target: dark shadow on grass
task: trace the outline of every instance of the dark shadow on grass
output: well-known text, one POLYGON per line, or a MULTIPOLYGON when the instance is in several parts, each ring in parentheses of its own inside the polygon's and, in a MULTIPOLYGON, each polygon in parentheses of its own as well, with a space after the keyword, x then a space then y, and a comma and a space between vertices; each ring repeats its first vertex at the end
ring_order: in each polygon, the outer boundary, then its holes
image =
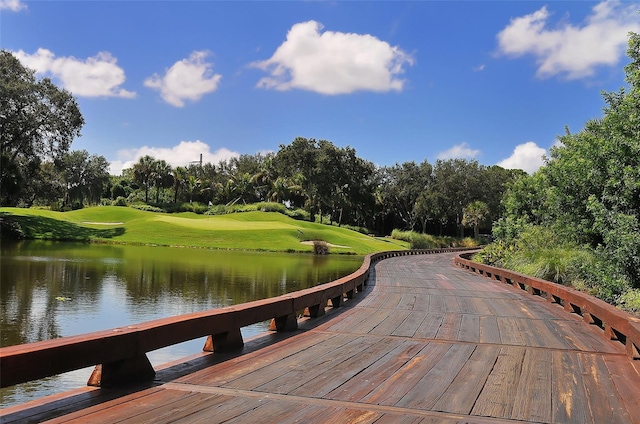
POLYGON ((102 229, 96 229, 80 226, 76 224, 44 217, 34 216, 13 216, 13 219, 19 223, 26 238, 31 239, 41 239, 61 241, 87 241, 98 238, 111 238, 125 234, 125 228, 121 227, 102 229))

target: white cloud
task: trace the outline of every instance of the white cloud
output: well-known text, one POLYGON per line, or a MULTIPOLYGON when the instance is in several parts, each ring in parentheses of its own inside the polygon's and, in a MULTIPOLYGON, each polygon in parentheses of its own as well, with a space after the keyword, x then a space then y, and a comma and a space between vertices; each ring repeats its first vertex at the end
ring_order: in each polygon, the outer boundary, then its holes
POLYGON ((530 141, 516 146, 511 156, 497 163, 497 165, 507 169, 521 169, 531 174, 537 171, 540 167, 544 165, 544 161, 543 156, 547 153, 545 149, 540 147, 534 141, 530 141))
POLYGON ((210 54, 205 51, 194 51, 189 58, 178 61, 165 71, 164 77, 157 74, 155 74, 144 81, 144 85, 151 88, 159 90, 163 99, 168 103, 177 107, 183 107, 185 100, 197 101, 205 94, 215 91, 218 87, 222 75, 212 73, 213 64, 205 62, 205 58, 210 54))
POLYGON ((78 96, 91 97, 114 97, 133 98, 136 94, 120 87, 126 80, 124 70, 117 65, 117 59, 107 52, 100 52, 96 56, 81 60, 71 57, 56 57, 54 53, 47 49, 39 48, 35 53, 31 55, 21 50, 15 53, 16 56, 24 66, 33 69, 38 73, 52 76, 61 81, 63 87, 78 96))
POLYGON ((15 12, 18 12, 22 10, 26 10, 28 9, 27 5, 22 2, 19 0, 0 0, 0 10, 7 10, 15 12))
POLYGON ((190 162, 194 162, 199 161, 201 153, 203 162, 217 164, 221 161, 240 156, 238 152, 232 151, 226 148, 221 148, 213 152, 210 151, 210 146, 199 140, 194 141, 182 141, 177 145, 169 148, 144 146, 139 148, 121 150, 117 152, 118 160, 110 161, 110 173, 113 175, 120 175, 123 169, 130 168, 143 156, 148 155, 153 157, 158 160, 164 160, 173 167, 180 166, 188 166, 190 162))
POLYGON ((640 17, 637 12, 639 4, 624 4, 615 0, 601 2, 594 6, 591 13, 580 26, 575 26, 569 23, 563 23, 554 28, 548 28, 550 13, 545 6, 531 14, 512 19, 509 25, 498 34, 499 53, 513 57, 518 57, 529 54, 534 56, 538 65, 537 76, 543 78, 558 75, 565 75, 569 80, 592 76, 598 66, 609 66, 617 64, 624 54, 628 40, 628 32, 632 31, 636 32, 640 31, 640 17))
POLYGON ((368 34, 361 34, 326 31, 321 33, 322 25, 314 20, 293 25, 289 31, 286 39, 269 59, 252 63, 251 66, 267 71, 270 75, 259 80, 256 87, 280 90, 301 89, 329 95, 346 94, 361 90, 378 92, 401 91, 404 87, 406 81, 398 77, 404 73, 404 64, 413 65, 413 58, 399 48, 368 34))
POLYGON ((481 151, 476 149, 472 149, 467 143, 461 143, 463 144, 456 145, 445 151, 439 153, 437 158, 442 160, 459 158, 460 159, 472 159, 480 155, 481 151))
POLYGON ((473 68, 473 71, 477 72, 481 72, 485 70, 486 66, 485 64, 482 64, 478 66, 473 68))

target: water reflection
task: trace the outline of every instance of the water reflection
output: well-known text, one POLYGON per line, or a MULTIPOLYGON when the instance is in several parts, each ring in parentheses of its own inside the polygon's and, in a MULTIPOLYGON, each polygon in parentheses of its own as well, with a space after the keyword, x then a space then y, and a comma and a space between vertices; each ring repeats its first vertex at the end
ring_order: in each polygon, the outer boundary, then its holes
MULTIPOLYGON (((360 266, 363 258, 350 256, 318 256, 299 254, 284 254, 134 246, 96 245, 44 242, 21 242, 16 244, 3 242, 0 269, 0 346, 8 346, 123 326, 159 318, 199 311, 276 296, 332 280, 352 272, 360 266)), ((0 390, 0 403, 5 406, 85 384, 90 372, 76 372, 43 381, 0 390)), ((150 353, 150 360, 156 365, 200 351, 204 341, 197 340, 150 353)), ((265 329, 266 323, 243 329, 243 334, 248 337, 265 329)))

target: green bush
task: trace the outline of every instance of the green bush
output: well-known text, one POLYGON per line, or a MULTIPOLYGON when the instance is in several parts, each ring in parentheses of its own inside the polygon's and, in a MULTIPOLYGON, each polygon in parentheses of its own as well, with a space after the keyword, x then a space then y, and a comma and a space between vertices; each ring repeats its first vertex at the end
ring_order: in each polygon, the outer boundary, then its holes
POLYGON ((135 204, 131 204, 130 207, 140 210, 144 211, 162 213, 167 212, 163 209, 155 206, 145 204, 141 204, 137 203, 135 204))
POLYGON ((324 255, 329 254, 329 246, 327 242, 322 240, 313 240, 313 248, 314 254, 319 255, 324 255))
POLYGON ((286 215, 287 209, 284 204, 275 202, 262 202, 255 204, 256 209, 260 211, 267 212, 278 212, 286 215))
POLYGON ((310 213, 302 209, 294 209, 292 210, 287 210, 286 215, 292 218, 297 220, 308 221, 310 220, 310 213))
POLYGON ((112 201, 111 205, 114 206, 127 206, 127 204, 126 200, 123 196, 119 196, 114 200, 112 201))
POLYGON ((457 239, 453 237, 439 237, 428 234, 419 233, 414 231, 405 231, 394 229, 392 232, 391 237, 395 239, 405 241, 410 243, 410 249, 429 249, 453 247, 475 247, 478 245, 477 241, 472 238, 457 239))
POLYGON ((640 289, 631 289, 626 292, 620 296, 619 304, 622 309, 628 312, 636 314, 640 314, 640 289))

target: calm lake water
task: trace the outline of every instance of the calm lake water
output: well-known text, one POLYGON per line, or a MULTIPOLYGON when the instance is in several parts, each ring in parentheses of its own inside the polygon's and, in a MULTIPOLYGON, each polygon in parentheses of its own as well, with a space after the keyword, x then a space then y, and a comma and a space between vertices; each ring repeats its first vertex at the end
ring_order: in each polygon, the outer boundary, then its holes
MULTIPOLYGON (((197 249, 44 242, 6 243, 1 242, 0 276, 0 346, 9 346, 124 326, 159 318, 216 308, 280 295, 337 279, 358 269, 364 259, 358 256, 262 253, 197 249)), ((85 385, 93 368, 89 368, 0 390, 0 406, 4 407, 85 385)), ((201 351, 205 339, 199 339, 148 353, 151 363, 155 366, 201 351)), ((247 338, 267 330, 269 322, 242 328, 243 337, 247 338)))

